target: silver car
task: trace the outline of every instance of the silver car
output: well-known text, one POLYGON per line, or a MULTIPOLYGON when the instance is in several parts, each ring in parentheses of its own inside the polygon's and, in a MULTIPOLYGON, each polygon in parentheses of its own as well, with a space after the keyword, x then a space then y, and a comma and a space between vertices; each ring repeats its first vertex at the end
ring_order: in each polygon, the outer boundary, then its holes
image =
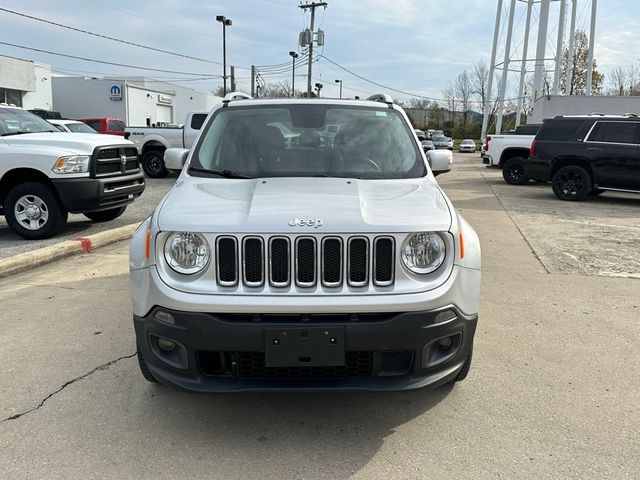
POLYGON ((476 145, 474 141, 470 139, 465 139, 460 143, 459 148, 459 153, 475 153, 476 149, 476 145))
POLYGON ((385 95, 377 95, 365 101, 321 99, 236 100, 228 97, 211 112, 192 150, 168 149, 164 157, 169 168, 182 170, 177 182, 132 238, 130 249, 130 285, 139 365, 145 379, 199 392, 282 390, 406 390, 464 380, 470 368, 480 300, 480 245, 476 233, 456 210, 438 184, 404 111, 385 95), (320 140, 326 125, 339 125, 330 146, 320 140), (300 139, 287 143, 276 124, 283 124, 300 139))

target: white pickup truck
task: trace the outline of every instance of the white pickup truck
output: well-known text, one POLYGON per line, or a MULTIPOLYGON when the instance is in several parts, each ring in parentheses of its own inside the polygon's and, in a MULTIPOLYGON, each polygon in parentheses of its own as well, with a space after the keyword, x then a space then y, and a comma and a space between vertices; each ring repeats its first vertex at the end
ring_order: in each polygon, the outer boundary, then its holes
POLYGON ((167 148, 182 148, 189 149, 195 141, 210 111, 201 110, 199 111, 192 111, 187 114, 184 125, 179 127, 125 127, 125 139, 129 139, 135 144, 142 159, 142 166, 146 175, 152 178, 161 178, 169 174, 164 162, 164 153, 167 148))
POLYGON ((65 225, 68 213, 81 213, 96 222, 109 221, 121 215, 129 204, 143 192, 145 184, 137 152, 132 143, 117 136, 85 133, 62 133, 54 126, 41 118, 20 108, 0 105, 0 214, 4 215, 9 226, 17 235, 27 239, 41 239, 53 236, 65 225))
POLYGON ((488 135, 486 138, 486 147, 483 147, 483 163, 489 166, 495 166, 502 169, 503 177, 507 183, 514 185, 521 185, 527 183, 529 179, 525 169, 525 160, 529 157, 530 147, 541 124, 529 124, 518 127, 513 133, 498 135, 488 135))

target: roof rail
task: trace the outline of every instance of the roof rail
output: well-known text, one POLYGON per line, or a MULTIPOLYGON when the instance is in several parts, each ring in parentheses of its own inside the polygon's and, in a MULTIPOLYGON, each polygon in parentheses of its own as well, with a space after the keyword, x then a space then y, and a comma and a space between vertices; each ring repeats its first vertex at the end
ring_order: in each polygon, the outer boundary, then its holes
POLYGON ((588 115, 591 116, 605 116, 605 114, 598 112, 592 112, 588 115))
POLYGON ((253 97, 243 92, 239 92, 237 91, 235 92, 230 92, 225 95, 223 99, 223 106, 227 106, 228 103, 234 100, 249 99, 253 99, 253 97))
POLYGON ((637 118, 638 116, 637 114, 633 113, 625 113, 624 116, 626 117, 637 118))
POLYGON ((367 98, 367 100, 372 101, 383 102, 387 104, 391 107, 392 107, 394 103, 392 98, 390 95, 386 94, 374 94, 367 98))

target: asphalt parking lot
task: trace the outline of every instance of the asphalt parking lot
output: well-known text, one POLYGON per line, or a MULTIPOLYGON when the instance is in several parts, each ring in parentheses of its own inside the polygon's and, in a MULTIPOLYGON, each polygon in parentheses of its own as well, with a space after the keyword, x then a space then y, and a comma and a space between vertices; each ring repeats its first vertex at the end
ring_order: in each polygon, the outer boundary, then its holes
POLYGON ((478 232, 483 248, 483 280, 481 309, 472 369, 468 379, 452 388, 385 394, 320 394, 192 395, 143 381, 136 362, 127 279, 127 246, 125 242, 0 280, 0 354, 0 471, 5 479, 287 478, 316 479, 338 478, 581 479, 637 479, 640 468, 640 356, 636 353, 640 337, 640 256, 634 246, 640 229, 640 197, 606 194, 578 204, 557 201, 547 185, 516 187, 504 184, 499 171, 482 168, 478 155, 455 155, 454 171, 439 178, 446 192, 478 232))

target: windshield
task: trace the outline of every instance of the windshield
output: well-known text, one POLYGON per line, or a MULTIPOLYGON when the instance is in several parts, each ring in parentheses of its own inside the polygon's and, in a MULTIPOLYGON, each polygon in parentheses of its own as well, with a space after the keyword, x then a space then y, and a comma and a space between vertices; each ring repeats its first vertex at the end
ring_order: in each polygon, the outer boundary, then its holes
POLYGON ((76 122, 78 123, 66 123, 65 125, 71 132, 82 133, 97 133, 94 129, 87 125, 81 122, 76 122))
POLYGON ((58 131, 53 125, 33 114, 24 110, 16 108, 0 108, 0 136, 14 135, 27 133, 54 132, 58 131))
POLYGON ((466 140, 462 141, 462 144, 466 145, 470 145, 474 144, 474 141, 470 140, 466 140))
POLYGON ((331 105, 294 104, 292 105, 234 107, 221 109, 212 118, 195 150, 190 171, 195 175, 215 172, 228 177, 297 177, 320 176, 383 179, 420 177, 426 174, 424 162, 413 137, 413 133, 397 111, 383 107, 379 108, 331 105))

